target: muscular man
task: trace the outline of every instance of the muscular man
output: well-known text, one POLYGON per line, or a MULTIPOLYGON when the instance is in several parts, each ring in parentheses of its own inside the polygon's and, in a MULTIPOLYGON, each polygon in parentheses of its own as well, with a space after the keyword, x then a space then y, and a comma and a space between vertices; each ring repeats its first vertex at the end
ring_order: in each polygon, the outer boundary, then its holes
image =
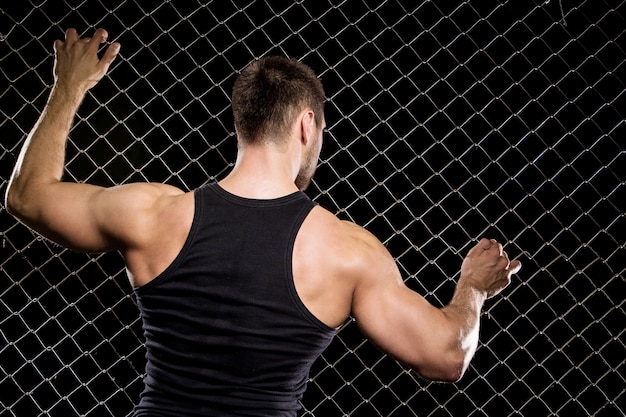
POLYGON ((121 47, 116 42, 110 45, 99 60, 97 50, 108 34, 98 29, 92 38, 80 39, 75 30, 69 29, 64 41, 56 40, 55 82, 47 105, 23 146, 7 191, 7 207, 20 220, 48 238, 73 249, 92 252, 117 250, 123 255, 140 310, 146 339, 147 357, 145 387, 134 416, 295 416, 311 365, 331 341, 335 329, 352 316, 370 341, 429 380, 456 381, 462 376, 477 346, 480 312, 484 301, 506 287, 521 265, 517 259, 510 262, 500 243, 484 238, 464 258, 454 296, 447 306, 438 309, 406 286, 392 257, 378 239, 357 225, 343 221, 310 200, 301 190, 308 185, 316 166, 322 144, 324 91, 320 82, 308 67, 291 59, 271 57, 255 61, 235 80, 232 102, 238 145, 237 163, 226 178, 188 193, 165 184, 131 184, 107 188, 61 181, 66 141, 75 115, 87 91, 102 78, 121 47))

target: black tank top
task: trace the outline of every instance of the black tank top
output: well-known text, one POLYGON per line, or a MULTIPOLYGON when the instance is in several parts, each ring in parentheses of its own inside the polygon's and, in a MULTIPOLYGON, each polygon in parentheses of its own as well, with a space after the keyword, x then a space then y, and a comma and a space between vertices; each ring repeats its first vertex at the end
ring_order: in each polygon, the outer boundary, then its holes
POLYGON ((195 190, 195 212, 192 226, 183 248, 170 266, 151 282, 135 290, 146 340, 147 357, 145 387, 134 416, 295 416, 307 381, 311 365, 332 340, 335 331, 320 321, 304 306, 296 292, 292 274, 292 255, 295 238, 302 223, 315 204, 302 191, 272 200, 251 200, 230 194, 215 183, 195 190))

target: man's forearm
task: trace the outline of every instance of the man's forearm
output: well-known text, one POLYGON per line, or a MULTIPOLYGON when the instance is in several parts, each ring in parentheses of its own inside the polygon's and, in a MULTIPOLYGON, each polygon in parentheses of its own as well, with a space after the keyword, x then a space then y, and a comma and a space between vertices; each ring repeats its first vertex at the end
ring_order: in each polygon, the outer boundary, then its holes
POLYGON ((458 281, 452 300, 442 310, 446 316, 458 325, 458 332, 457 349, 464 355, 463 366, 463 372, 466 369, 478 345, 480 321, 480 316, 483 305, 487 297, 486 292, 479 289, 472 285, 466 280, 462 278, 458 281))
POLYGON ((66 142, 76 113, 84 96, 82 92, 73 91, 54 85, 48 101, 37 122, 29 134, 21 150, 7 190, 7 208, 14 209, 24 204, 22 200, 35 186, 60 181, 64 170, 66 142))

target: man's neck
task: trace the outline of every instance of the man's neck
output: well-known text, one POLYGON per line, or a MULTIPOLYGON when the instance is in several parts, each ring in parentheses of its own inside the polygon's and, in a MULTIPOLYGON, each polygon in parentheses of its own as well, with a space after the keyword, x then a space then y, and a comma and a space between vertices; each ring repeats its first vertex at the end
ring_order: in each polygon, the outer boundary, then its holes
POLYGON ((247 146, 239 150, 235 166, 229 175, 219 182, 220 186, 230 193, 246 198, 269 199, 285 196, 298 190, 294 182, 295 176, 298 168, 289 153, 267 146, 260 145, 258 146, 247 146))

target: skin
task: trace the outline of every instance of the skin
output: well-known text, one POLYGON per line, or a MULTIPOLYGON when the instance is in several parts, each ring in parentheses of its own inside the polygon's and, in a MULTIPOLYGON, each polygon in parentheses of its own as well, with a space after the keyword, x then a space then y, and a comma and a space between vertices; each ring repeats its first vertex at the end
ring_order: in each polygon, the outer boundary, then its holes
MULTIPOLYGON (((319 205, 306 218, 296 238, 293 260, 294 281, 299 296, 312 313, 329 326, 338 327, 351 316, 355 318, 363 332, 372 342, 429 380, 456 381, 464 374, 477 346, 480 314, 484 301, 502 291, 522 265, 518 260, 511 260, 496 240, 482 239, 470 250, 461 265, 460 277, 452 300, 443 308, 436 308, 417 293, 406 287, 394 259, 378 239, 364 229, 350 222, 341 221, 319 205)), ((24 223, 41 234, 69 248, 87 252, 119 251, 125 259, 131 284, 136 287, 147 284, 169 265, 181 249, 190 229, 194 212, 194 194, 165 184, 145 183, 122 185, 109 188, 61 181, 65 162, 65 147, 73 119, 87 91, 103 77, 119 52, 120 45, 112 42, 99 59, 98 49, 108 36, 106 31, 98 29, 91 38, 80 39, 75 29, 68 29, 65 40, 55 42, 55 82, 45 109, 25 141, 8 186, 6 207, 24 223)), ((311 108, 303 108, 294 121, 285 145, 277 146, 270 140, 260 141, 258 145, 240 145, 234 169, 219 183, 225 190, 242 197, 264 199, 280 197, 306 187, 314 173, 322 143, 323 126, 317 126, 311 108)))

